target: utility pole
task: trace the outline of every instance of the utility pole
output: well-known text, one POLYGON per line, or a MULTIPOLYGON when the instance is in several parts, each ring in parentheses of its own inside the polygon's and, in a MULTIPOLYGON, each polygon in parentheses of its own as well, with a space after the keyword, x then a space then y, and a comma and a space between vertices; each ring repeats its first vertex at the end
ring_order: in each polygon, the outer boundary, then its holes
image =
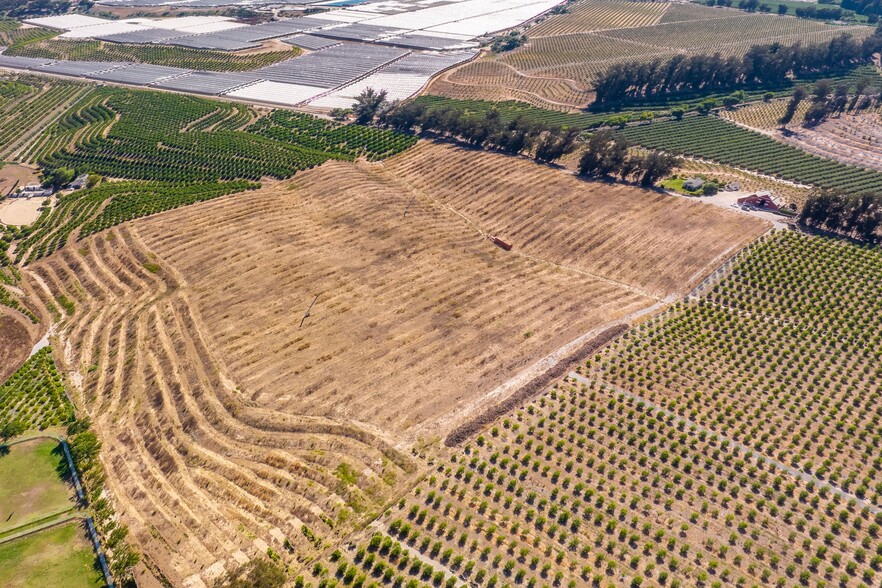
POLYGON ((303 316, 300 323, 299 328, 302 327, 307 317, 311 316, 311 310, 320 295, 316 294, 312 302, 309 306, 306 312, 303 316))
POLYGON ((406 217, 410 207, 414 201, 416 197, 416 194, 414 194, 406 207, 404 212, 403 217, 406 217))

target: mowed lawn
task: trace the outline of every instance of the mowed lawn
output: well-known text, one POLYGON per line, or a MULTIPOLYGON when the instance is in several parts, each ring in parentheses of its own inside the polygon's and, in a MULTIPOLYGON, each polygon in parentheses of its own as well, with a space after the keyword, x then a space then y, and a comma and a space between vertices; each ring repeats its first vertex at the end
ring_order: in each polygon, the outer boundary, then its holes
POLYGON ((95 567, 96 559, 82 523, 73 521, 66 524, 52 528, 24 537, 0 545, 0 586, 7 588, 90 588, 105 586, 101 572, 95 567))
MULTIPOLYGON (((67 474, 64 457, 58 442, 50 439, 40 439, 16 444, 9 447, 9 453, 0 456, 0 533, 40 519, 52 514, 75 506, 72 487, 65 478, 67 474)), ((0 582, 0 586, 6 585, 0 582)))

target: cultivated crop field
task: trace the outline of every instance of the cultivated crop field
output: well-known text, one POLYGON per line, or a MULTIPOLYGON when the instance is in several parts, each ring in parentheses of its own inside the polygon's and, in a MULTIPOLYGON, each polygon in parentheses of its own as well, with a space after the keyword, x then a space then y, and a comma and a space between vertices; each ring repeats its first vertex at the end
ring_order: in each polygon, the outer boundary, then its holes
POLYGON ((631 188, 590 187, 563 172, 517 159, 427 144, 382 162, 332 162, 256 190, 120 225, 79 240, 26 268, 27 282, 44 304, 64 308, 58 331, 77 401, 92 417, 103 444, 110 488, 134 540, 152 566, 177 583, 196 574, 207 581, 242 558, 272 549, 297 568, 376 514, 426 469, 422 448, 437 444, 453 427, 494 401, 493 390, 549 353, 581 335, 656 304, 662 295, 681 290, 766 227, 745 217, 631 188), (549 220, 546 229, 531 222, 526 208, 509 215, 502 204, 524 198, 538 182, 559 196, 575 188, 587 204, 566 201, 575 214, 555 217, 550 199, 532 202, 549 220), (505 229, 517 248, 507 253, 486 239, 486 232, 505 229), (487 186, 487 172, 504 164, 507 177, 487 186), (432 181, 420 184, 413 171, 422 166, 432 181), (626 199, 642 203, 644 208, 613 205, 626 199), (673 266, 661 278, 655 262, 673 266), (476 170, 461 174, 467 155, 476 170), (589 237, 602 224, 610 225, 600 237, 589 237), (633 237, 619 238, 625 226, 635 229, 633 237), (578 238, 568 242, 553 237, 570 233, 578 238), (310 316, 299 324, 317 294, 310 316), (683 220, 704 226, 691 231, 683 220), (442 190, 456 183, 462 192, 442 190), (670 258, 652 257, 657 248, 670 258), (474 208, 463 196, 474 194, 474 208))
POLYGON ((781 133, 777 135, 781 140, 813 154, 855 166, 882 171, 882 123, 878 112, 871 113, 847 114, 832 118, 812 128, 792 128, 790 133, 781 133))
POLYGON ((286 50, 255 53, 245 55, 227 52, 158 45, 112 43, 94 40, 79 40, 50 39, 34 42, 13 44, 5 53, 12 56, 47 58, 51 59, 89 61, 125 61, 208 71, 246 71, 260 68, 297 56, 300 50, 292 46, 286 50))
POLYGON ((680 53, 696 54, 720 52, 724 55, 743 55, 753 44, 777 42, 783 44, 824 42, 839 34, 847 33, 861 39, 872 34, 874 28, 866 26, 836 26, 809 19, 783 18, 769 14, 749 13, 739 10, 654 2, 621 2, 606 0, 584 0, 570 5, 567 13, 549 16, 525 31, 529 41, 525 46, 500 55, 487 55, 445 74, 429 87, 429 92, 454 98, 496 100, 519 99, 538 106, 555 109, 583 107, 590 103, 592 85, 596 75, 614 63, 643 59, 665 58, 680 53), (495 84, 485 83, 482 74, 494 75, 495 84), (552 85, 556 81, 572 89, 552 85), (509 66, 513 71, 501 69, 502 64, 509 66))
POLYGON ((82 83, 30 76, 17 76, 10 78, 0 78, 0 160, 11 160, 39 134, 68 108, 91 91, 89 87, 82 83))
POLYGON ((828 188, 837 188, 859 192, 877 190, 882 186, 882 176, 879 172, 812 155, 800 149, 782 143, 766 135, 736 125, 713 116, 692 116, 679 121, 671 120, 629 127, 620 132, 623 136, 635 143, 648 148, 661 149, 684 155, 707 159, 724 164, 739 167, 788 180, 828 188))
POLYGON ((329 587, 375 582, 381 585, 646 586, 737 585, 752 586, 875 585, 882 558, 879 470, 879 419, 878 314, 871 311, 878 296, 879 251, 797 234, 778 233, 749 249, 722 282, 711 285, 695 300, 679 305, 628 334, 537 399, 496 420, 447 459, 363 535, 332 554, 323 566, 313 568, 315 581, 329 587))
POLYGON ((549 16, 539 23, 529 28, 529 36, 534 38, 554 36, 608 29, 651 26, 658 23, 673 4, 662 2, 635 2, 611 0, 580 0, 567 5, 567 14, 549 16))
MULTIPOLYGON (((757 130, 772 131, 781 127, 780 120, 787 110, 788 100, 774 100, 770 101, 754 103, 734 110, 722 109, 719 113, 720 117, 757 130)), ((796 127, 800 126, 804 120, 804 116, 810 105, 808 101, 803 101, 799 105, 789 126, 796 127)))

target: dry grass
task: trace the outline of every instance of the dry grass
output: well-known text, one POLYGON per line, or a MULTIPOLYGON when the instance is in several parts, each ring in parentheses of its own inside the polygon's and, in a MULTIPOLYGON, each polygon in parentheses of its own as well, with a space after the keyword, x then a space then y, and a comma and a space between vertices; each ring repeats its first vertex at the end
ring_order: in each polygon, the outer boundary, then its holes
POLYGON ((711 207, 624 185, 583 181, 571 175, 521 159, 515 160, 502 155, 482 154, 478 157, 471 151, 453 147, 422 144, 404 156, 391 159, 387 164, 391 171, 421 191, 456 209, 489 233, 501 233, 512 241, 517 249, 534 256, 635 287, 661 298, 688 290, 703 272, 721 256, 727 255, 759 236, 767 228, 764 222, 726 213, 711 207))
POLYGON ((491 393, 500 384, 578 336, 653 305, 662 294, 677 291, 764 229, 762 222, 633 188, 584 183, 563 171, 522 160, 441 145, 423 144, 399 156, 379 164, 332 162, 256 192, 178 209, 98 234, 30 267, 28 279, 45 304, 62 294, 75 302, 76 312, 57 327, 68 368, 82 384, 74 396, 93 417, 104 444, 110 487, 147 560, 178 585, 196 574, 207 581, 225 565, 272 547, 281 554, 286 537, 296 550, 284 557, 296 567, 319 553, 300 531, 304 523, 328 546, 377 514, 388 499, 399 495, 427 465, 409 456, 411 447, 440 442, 444 434, 499 399, 491 393), (516 243, 513 252, 502 251, 484 237, 487 231, 499 231, 516 243), (316 294, 321 295, 301 328, 300 319, 316 294))
POLYGON ((428 88, 427 93, 461 99, 480 99, 494 101, 516 100, 528 103, 541 108, 564 111, 574 111, 591 101, 591 93, 574 81, 557 78, 546 78, 522 74, 517 69, 499 60, 479 59, 449 71, 436 78, 428 88))

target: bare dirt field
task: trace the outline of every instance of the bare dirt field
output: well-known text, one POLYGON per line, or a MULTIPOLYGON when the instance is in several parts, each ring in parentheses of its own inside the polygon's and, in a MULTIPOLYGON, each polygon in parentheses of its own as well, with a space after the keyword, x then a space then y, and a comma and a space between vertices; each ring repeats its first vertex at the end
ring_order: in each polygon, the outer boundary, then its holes
POLYGON ((4 382, 16 369, 22 365, 27 358, 33 342, 31 330, 35 330, 26 318, 13 310, 0 306, 0 383, 4 382))
POLYGON ((10 225, 21 226, 28 225, 36 221, 40 214, 40 209, 46 198, 41 197, 39 198, 10 198, 0 202, 0 223, 10 225))
POLYGON ((19 186, 23 186, 31 183, 35 183, 39 181, 36 170, 26 166, 15 164, 5 164, 0 167, 0 196, 4 196, 15 186, 17 181, 19 186))
POLYGON ((155 574, 199 587, 235 563, 271 547, 295 566, 317 555, 320 541, 333 542, 378 513, 427 467, 410 449, 435 442, 479 407, 496 387, 574 338, 657 304, 659 299, 717 264, 722 252, 730 252, 765 229, 764 224, 716 209, 637 189, 581 182, 563 171, 522 160, 441 145, 423 144, 382 164, 332 162, 256 191, 179 209, 118 227, 70 246, 27 269, 28 289, 48 305, 64 295, 75 308, 56 330, 71 379, 81 383, 73 395, 92 416, 103 442, 110 486, 135 540, 155 574), (502 231, 516 246, 508 253, 486 239, 487 230, 502 231), (317 294, 317 300, 301 327, 301 319, 317 294), (418 183, 416 169, 430 179, 418 183))

